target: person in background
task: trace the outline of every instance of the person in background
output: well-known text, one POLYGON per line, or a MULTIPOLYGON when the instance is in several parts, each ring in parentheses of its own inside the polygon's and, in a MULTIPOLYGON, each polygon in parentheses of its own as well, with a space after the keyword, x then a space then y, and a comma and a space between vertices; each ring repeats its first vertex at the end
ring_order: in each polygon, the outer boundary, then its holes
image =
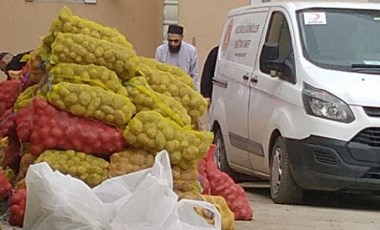
POLYGON ((217 46, 210 50, 210 51, 205 62, 202 73, 201 84, 201 93, 206 100, 207 100, 209 106, 211 103, 212 93, 213 89, 213 85, 212 80, 214 76, 215 69, 219 46, 217 46))
POLYGON ((196 48, 192 45, 183 41, 183 27, 179 25, 169 25, 168 29, 167 38, 167 42, 157 47, 155 55, 155 59, 158 61, 180 67, 182 69, 189 75, 193 78, 194 85, 196 90, 199 91, 200 89, 199 69, 198 62, 198 56, 196 48))
POLYGON ((24 66, 25 66, 27 62, 22 60, 23 56, 30 53, 32 51, 27 51, 29 52, 25 52, 14 55, 8 52, 4 52, 0 53, 0 70, 4 72, 7 76, 7 80, 10 80, 11 78, 9 71, 21 71, 24 66))

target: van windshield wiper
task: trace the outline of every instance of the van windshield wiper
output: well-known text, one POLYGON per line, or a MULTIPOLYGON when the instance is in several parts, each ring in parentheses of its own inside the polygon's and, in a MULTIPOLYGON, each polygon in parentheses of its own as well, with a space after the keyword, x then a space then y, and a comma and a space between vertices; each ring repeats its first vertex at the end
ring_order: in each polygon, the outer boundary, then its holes
POLYGON ((353 64, 352 63, 351 68, 368 68, 375 69, 380 68, 380 65, 374 64, 353 64))
POLYGON ((355 72, 367 73, 372 74, 378 74, 380 70, 380 65, 374 64, 352 64, 351 66, 351 70, 355 72))

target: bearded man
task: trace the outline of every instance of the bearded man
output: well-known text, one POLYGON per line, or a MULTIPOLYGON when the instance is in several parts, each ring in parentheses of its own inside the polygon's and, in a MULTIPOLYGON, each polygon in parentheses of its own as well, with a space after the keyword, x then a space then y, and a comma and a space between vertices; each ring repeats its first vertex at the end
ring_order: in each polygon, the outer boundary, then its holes
POLYGON ((179 25, 169 25, 167 35, 167 42, 159 46, 156 50, 155 59, 161 62, 169 64, 180 67, 182 69, 189 75, 193 78, 195 89, 199 91, 200 87, 199 71, 198 62, 198 56, 196 48, 192 45, 183 41, 183 27, 179 25))

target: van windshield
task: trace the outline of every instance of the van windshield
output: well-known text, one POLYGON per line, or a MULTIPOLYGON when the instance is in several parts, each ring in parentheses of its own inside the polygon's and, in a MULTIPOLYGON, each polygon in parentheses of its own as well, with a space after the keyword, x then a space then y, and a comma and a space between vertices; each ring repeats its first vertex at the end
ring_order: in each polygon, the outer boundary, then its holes
POLYGON ((372 73, 375 72, 379 73, 380 69, 380 11, 376 10, 328 9, 308 9, 297 12, 297 16, 300 30, 304 56, 313 63, 323 68, 336 69, 348 71, 356 71, 372 73))

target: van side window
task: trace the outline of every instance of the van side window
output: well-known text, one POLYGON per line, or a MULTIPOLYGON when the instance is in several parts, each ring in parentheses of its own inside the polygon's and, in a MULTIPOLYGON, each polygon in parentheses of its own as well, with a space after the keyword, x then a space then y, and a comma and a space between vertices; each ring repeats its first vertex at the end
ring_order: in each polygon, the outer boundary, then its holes
MULTIPOLYGON (((266 43, 268 42, 273 43, 277 43, 279 48, 279 61, 287 63, 292 71, 292 76, 288 76, 295 78, 295 64, 292 45, 291 37, 288 23, 283 13, 279 12, 274 12, 272 15, 267 34, 265 41, 266 43)), ((270 73, 270 70, 265 68, 262 61, 260 61, 260 70, 265 73, 270 73)))

